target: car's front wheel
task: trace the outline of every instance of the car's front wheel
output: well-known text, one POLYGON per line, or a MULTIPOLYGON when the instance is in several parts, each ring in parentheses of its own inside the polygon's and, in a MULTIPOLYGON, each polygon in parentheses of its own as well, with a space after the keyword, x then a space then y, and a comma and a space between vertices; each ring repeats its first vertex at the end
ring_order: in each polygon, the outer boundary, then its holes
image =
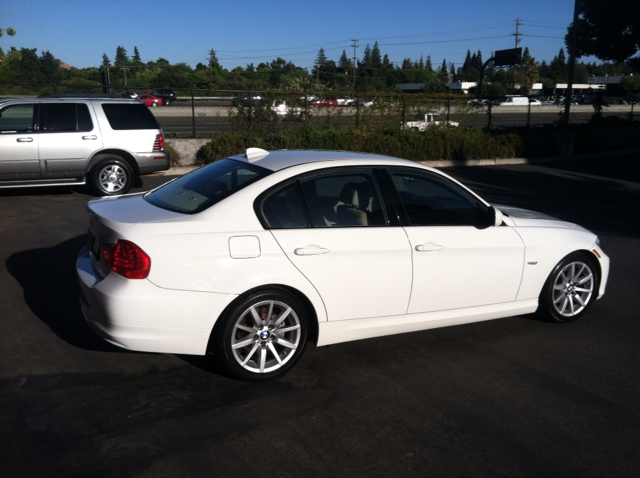
POLYGON ((113 156, 102 160, 91 169, 88 176, 88 180, 91 187, 95 193, 101 196, 108 196, 122 194, 126 194, 131 188, 133 181, 133 171, 126 161, 119 157, 113 156))
POLYGON ((294 295, 283 289, 259 290, 242 299, 224 316, 218 320, 224 321, 217 327, 213 338, 214 354, 231 375, 239 379, 249 381, 263 381, 282 375, 292 368, 302 354, 306 345, 308 330, 308 320, 305 308, 294 295))
POLYGON ((553 321, 562 323, 575 321, 585 314, 597 297, 597 289, 599 282, 598 271, 592 259, 584 253, 576 252, 565 257, 554 269, 548 278, 542 290, 538 312, 544 317, 553 321))

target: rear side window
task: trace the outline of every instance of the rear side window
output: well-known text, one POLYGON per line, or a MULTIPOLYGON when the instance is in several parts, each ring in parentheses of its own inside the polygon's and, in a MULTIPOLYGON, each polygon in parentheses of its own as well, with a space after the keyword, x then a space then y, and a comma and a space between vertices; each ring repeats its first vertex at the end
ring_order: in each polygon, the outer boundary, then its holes
POLYGON ((204 210, 249 185, 270 174, 269 170, 246 163, 229 159, 223 159, 193 172, 167 184, 147 194, 144 199, 155 206, 175 212, 187 214, 193 214, 204 210))
POLYGON ((73 103, 65 103, 61 104, 41 104, 40 111, 40 132, 62 132, 93 131, 93 123, 87 105, 82 103, 75 104, 73 103))
POLYGON ((129 103, 121 104, 103 103, 102 107, 110 125, 113 130, 134 130, 159 129, 159 126, 155 118, 146 105, 142 104, 131 104, 129 103))

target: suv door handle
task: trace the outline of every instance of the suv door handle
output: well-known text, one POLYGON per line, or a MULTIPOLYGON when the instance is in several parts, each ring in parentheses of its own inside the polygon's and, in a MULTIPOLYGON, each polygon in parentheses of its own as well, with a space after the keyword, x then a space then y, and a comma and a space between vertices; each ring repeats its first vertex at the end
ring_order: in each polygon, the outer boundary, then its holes
POLYGON ((82 136, 82 139, 85 140, 96 140, 97 138, 97 136, 95 135, 91 135, 87 136, 82 136))
POLYGON ((425 244, 420 244, 415 246, 415 250, 418 252, 436 252, 444 248, 445 247, 434 243, 423 243, 425 244))
POLYGON ((17 138, 17 142, 21 143, 24 142, 33 142, 33 138, 29 137, 25 137, 27 138, 17 138))
POLYGON ((294 250, 294 254, 301 256, 317 255, 324 254, 330 252, 329 250, 316 245, 310 245, 303 248, 297 248, 294 250))

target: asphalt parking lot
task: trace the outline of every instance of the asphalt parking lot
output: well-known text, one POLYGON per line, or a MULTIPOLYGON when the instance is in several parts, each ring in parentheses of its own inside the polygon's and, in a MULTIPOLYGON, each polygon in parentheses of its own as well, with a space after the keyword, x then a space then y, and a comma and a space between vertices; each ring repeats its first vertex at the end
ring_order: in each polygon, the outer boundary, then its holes
MULTIPOLYGON (((558 325, 517 317, 323 347, 310 346, 294 370, 280 380, 259 384, 242 383, 223 376, 210 358, 126 352, 99 339, 83 321, 77 297, 74 257, 85 242, 87 201, 93 197, 79 188, 41 188, 0 190, 0 350, 0 476, 7 477, 63 476, 122 477, 276 476, 280 477, 387 476, 410 477, 640 477, 640 273, 640 154, 589 160, 525 165, 455 168, 446 170, 491 202, 538 210, 580 224, 598 233, 612 264, 607 293, 578 323, 558 325)), ((170 179, 165 176, 146 176, 135 190, 146 190, 170 179)), ((460 278, 460 293, 475 286, 460 278)))

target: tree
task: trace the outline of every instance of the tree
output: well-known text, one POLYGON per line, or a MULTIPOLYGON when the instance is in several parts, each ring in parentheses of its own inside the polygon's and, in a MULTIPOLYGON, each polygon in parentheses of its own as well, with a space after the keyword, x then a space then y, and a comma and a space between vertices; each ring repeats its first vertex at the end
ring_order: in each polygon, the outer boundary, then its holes
POLYGON ((134 54, 132 58, 132 61, 137 62, 141 62, 141 58, 137 46, 134 46, 134 54))
POLYGON ((129 58, 127 54, 127 50, 123 47, 122 46, 118 46, 116 52, 115 60, 115 64, 116 66, 121 65, 123 65, 129 61, 129 58))
MULTIPOLYGON (((607 2, 600 0, 582 0, 577 25, 577 38, 576 53, 577 57, 593 55, 602 60, 621 62, 635 55, 640 49, 640 10, 637 0, 618 0, 611 2, 607 2)), ((565 40, 567 47, 571 48, 571 34, 574 26, 570 24, 565 40)))
POLYGON ((566 63, 566 59, 565 54, 563 49, 561 48, 558 55, 554 57, 549 66, 549 75, 554 82, 566 82, 568 74, 568 67, 566 63))
POLYGON ((112 66, 110 60, 106 54, 107 53, 103 53, 101 67, 107 67, 107 68, 112 66))
POLYGON ((327 63, 327 58, 323 48, 320 48, 319 53, 318 51, 317 57, 314 63, 314 67, 312 73, 316 78, 317 81, 319 81, 321 71, 323 70, 323 66, 327 63))
MULTIPOLYGON (((20 53, 15 50, 11 50, 6 56, 3 51, 0 57, 0 68, 6 62, 16 61, 20 59, 20 53)), ((10 37, 16 35, 16 31, 12 28, 8 28, 4 30, 0 27, 0 37, 4 36, 5 31, 10 37)))
POLYGON ((0 30, 0 37, 2 37, 5 32, 10 36, 12 36, 16 35, 16 31, 12 28, 8 28, 5 30, 4 31, 1 27, 0 30))

